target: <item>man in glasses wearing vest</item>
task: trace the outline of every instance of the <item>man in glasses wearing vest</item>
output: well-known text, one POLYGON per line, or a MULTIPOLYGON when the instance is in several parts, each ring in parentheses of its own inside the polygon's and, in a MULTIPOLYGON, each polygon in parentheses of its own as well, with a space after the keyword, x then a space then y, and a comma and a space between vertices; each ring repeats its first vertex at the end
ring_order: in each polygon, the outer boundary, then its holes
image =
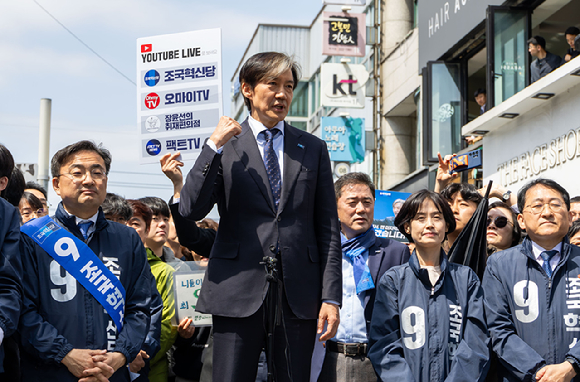
POLYGON ((497 367, 498 379, 505 381, 559 381, 568 382, 579 373, 580 351, 580 323, 579 319, 580 307, 580 248, 570 244, 567 235, 571 219, 569 193, 555 181, 544 179, 535 179, 526 184, 518 193, 518 222, 528 235, 521 244, 489 256, 483 280, 483 286, 487 319, 493 347, 499 361, 497 367))
POLYGON ((19 328, 22 340, 22 381, 130 381, 127 364, 135 358, 141 349, 150 324, 149 312, 151 275, 143 245, 135 230, 122 224, 107 221, 100 207, 106 196, 107 178, 111 163, 111 155, 107 150, 89 141, 80 141, 58 151, 51 160, 52 183, 54 190, 62 199, 52 220, 48 216, 32 220, 22 227, 23 234, 24 294, 24 305, 19 328))

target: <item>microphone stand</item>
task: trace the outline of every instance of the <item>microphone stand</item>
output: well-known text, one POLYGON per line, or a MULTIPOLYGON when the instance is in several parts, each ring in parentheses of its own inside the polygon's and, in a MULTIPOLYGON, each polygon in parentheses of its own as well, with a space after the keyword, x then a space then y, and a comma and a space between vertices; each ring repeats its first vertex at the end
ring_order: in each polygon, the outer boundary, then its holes
POLYGON ((277 318, 276 314, 278 309, 278 290, 279 286, 278 281, 278 274, 277 265, 278 259, 274 257, 265 256, 260 264, 265 265, 269 286, 267 298, 268 309, 268 321, 266 325, 267 331, 267 365, 268 369, 267 378, 268 382, 275 382, 274 359, 274 332, 277 318))

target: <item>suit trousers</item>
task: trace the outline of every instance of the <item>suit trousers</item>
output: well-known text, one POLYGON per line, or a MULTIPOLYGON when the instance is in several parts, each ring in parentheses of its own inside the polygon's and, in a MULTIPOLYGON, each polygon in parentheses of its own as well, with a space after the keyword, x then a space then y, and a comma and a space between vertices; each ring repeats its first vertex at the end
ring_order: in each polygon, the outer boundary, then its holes
MULTIPOLYGON (((213 315, 214 344, 213 361, 213 382, 255 382, 258 363, 261 351, 267 347, 267 323, 268 313, 266 304, 262 304, 258 311, 249 317, 241 318, 233 318, 213 315)), ((275 377, 277 382, 308 382, 310 377, 310 367, 316 332, 317 320, 306 320, 297 318, 291 311, 284 293, 281 293, 282 320, 280 324, 275 327, 274 336, 274 356, 275 377)))
POLYGON ((327 350, 326 353, 322 369, 317 382, 375 382, 379 380, 374 370, 369 358, 360 355, 356 356, 347 356, 341 353, 331 352, 327 350))

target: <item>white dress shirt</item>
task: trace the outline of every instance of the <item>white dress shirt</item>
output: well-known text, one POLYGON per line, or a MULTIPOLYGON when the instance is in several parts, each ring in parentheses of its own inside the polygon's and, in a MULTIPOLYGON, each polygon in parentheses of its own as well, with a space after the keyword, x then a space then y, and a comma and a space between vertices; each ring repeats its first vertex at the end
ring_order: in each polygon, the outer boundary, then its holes
MULTIPOLYGON (((98 214, 98 210, 97 213, 96 213, 88 219, 82 219, 76 216, 75 217, 76 221, 75 222, 77 226, 81 222, 92 221, 93 223, 89 228, 87 232, 87 243, 89 242, 92 237, 92 236, 96 229, 96 225, 98 214)), ((64 209, 65 213, 69 216, 74 216, 64 209)))
MULTIPOLYGON (((281 184, 283 181, 283 174, 284 168, 283 164, 284 140, 284 121, 280 121, 274 127, 280 130, 281 133, 276 136, 273 141, 273 148, 277 156, 280 172, 281 184)), ((264 153, 265 139, 264 135, 259 133, 267 129, 262 123, 249 116, 248 121, 253 134, 256 140, 262 160, 264 160, 264 153)), ((213 150, 221 155, 224 147, 217 148, 214 142, 209 139, 206 144, 213 150)))
MULTIPOLYGON (((551 249, 559 252, 550 259, 550 267, 553 272, 561 258, 561 250, 562 244, 561 242, 555 246, 555 247, 551 249)), ((541 256, 541 253, 547 250, 532 241, 532 250, 537 262, 542 266, 544 262, 541 256)))

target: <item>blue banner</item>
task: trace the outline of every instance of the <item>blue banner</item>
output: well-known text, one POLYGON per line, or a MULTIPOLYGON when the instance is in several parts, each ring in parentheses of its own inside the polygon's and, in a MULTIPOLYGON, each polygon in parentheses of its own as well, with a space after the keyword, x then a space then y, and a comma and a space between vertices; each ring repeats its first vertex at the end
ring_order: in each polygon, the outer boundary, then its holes
POLYGON ((86 244, 64 229, 59 226, 48 216, 31 220, 21 227, 21 231, 27 235, 33 240, 53 258, 90 293, 103 306, 114 322, 119 334, 122 330, 125 307, 125 289, 121 283, 86 244))
POLYGON ((375 190, 375 204, 373 226, 377 237, 381 237, 393 239, 400 242, 409 242, 406 238, 393 223, 404 202, 412 194, 408 193, 391 191, 375 190))

